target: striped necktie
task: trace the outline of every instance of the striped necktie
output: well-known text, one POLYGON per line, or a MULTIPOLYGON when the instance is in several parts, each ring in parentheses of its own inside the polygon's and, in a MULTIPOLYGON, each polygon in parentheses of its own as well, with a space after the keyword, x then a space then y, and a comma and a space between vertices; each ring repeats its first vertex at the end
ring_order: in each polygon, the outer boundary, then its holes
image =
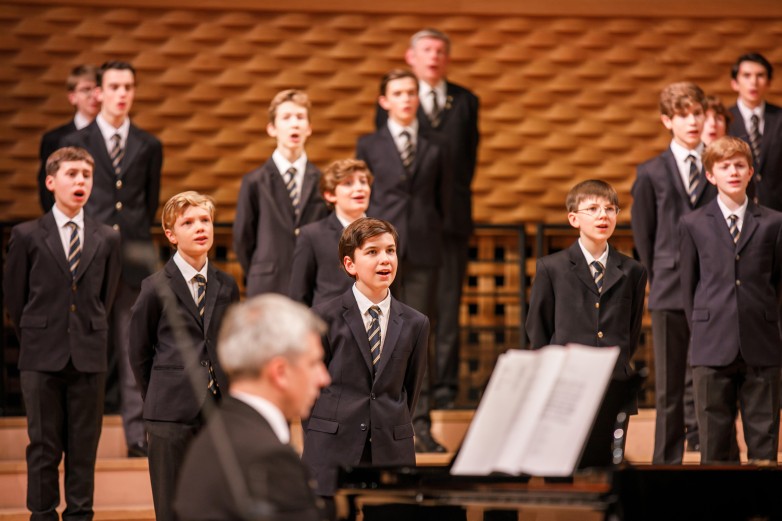
MULTIPOLYGON (((197 284, 197 291, 196 302, 200 318, 203 324, 205 309, 206 278, 201 274, 196 274, 193 278, 197 284)), ((208 363, 208 371, 209 375, 208 382, 208 389, 212 395, 217 396, 220 394, 219 387, 216 381, 216 377, 213 365, 210 360, 208 363)))
POLYGON ((121 172, 121 168, 120 164, 124 156, 125 151, 121 144, 121 137, 119 133, 115 133, 111 138, 112 144, 112 148, 110 152, 110 157, 114 171, 115 175, 119 176, 121 172))
POLYGON ((436 128, 440 125, 441 121, 442 112, 438 101, 437 92, 433 89, 429 92, 432 99, 432 109, 429 117, 432 127, 436 128))
POLYGON ((403 149, 401 153, 401 158, 404 168, 410 173, 414 160, 415 154, 415 149, 410 134, 407 130, 403 130, 400 134, 404 141, 403 145, 403 149))
POLYGON ((69 243, 68 258, 69 268, 72 275, 75 279, 77 269, 81 258, 81 246, 78 231, 78 225, 72 220, 65 224, 71 228, 71 234, 69 243))
POLYGON ((593 274, 594 280, 599 294, 602 292, 604 275, 605 270, 603 264, 596 260, 591 263, 591 265, 595 271, 594 276, 593 274))
POLYGON ((760 120, 758 114, 753 114, 751 117, 751 126, 749 134, 749 139, 755 165, 759 164, 761 147, 760 120))
POLYGON ((695 155, 689 154, 686 159, 690 164, 689 168, 688 189, 688 194, 691 205, 695 205, 697 198, 697 192, 700 182, 700 173, 697 166, 697 160, 695 155))
POLYGON ((371 306, 368 311, 368 312, 372 319, 368 330, 367 331, 370 347, 370 351, 373 367, 373 374, 375 370, 380 357, 381 335, 381 331, 379 317, 380 310, 378 306, 371 306))
POLYGON ((291 166, 285 173, 284 180, 292 205, 297 215, 299 211, 300 196, 295 177, 297 171, 295 167, 291 166))
POLYGON ((738 241, 740 236, 740 231, 738 227, 738 217, 732 213, 728 218, 729 230, 735 245, 738 241))

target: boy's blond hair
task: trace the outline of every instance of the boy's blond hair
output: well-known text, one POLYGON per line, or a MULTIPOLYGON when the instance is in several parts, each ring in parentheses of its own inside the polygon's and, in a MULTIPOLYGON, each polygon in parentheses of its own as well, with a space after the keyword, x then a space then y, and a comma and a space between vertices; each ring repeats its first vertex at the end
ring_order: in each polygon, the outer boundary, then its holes
MULTIPOLYGON (((368 185, 372 185, 374 178, 366 163, 362 160, 354 159, 343 159, 334 161, 324 170, 319 182, 319 188, 321 195, 327 192, 334 193, 337 186, 346 178, 358 172, 366 173, 368 185)), ((333 207, 332 203, 327 202, 327 206, 333 207)))
POLYGON ((190 207, 199 207, 208 211, 213 222, 215 215, 215 207, 214 200, 209 196, 201 194, 195 191, 185 191, 171 197, 164 205, 161 216, 161 223, 163 230, 172 230, 177 218, 184 213, 185 210, 190 207))
POLYGON ((69 92, 74 92, 78 84, 79 80, 83 80, 97 82, 97 67, 89 64, 75 66, 70 72, 66 81, 66 87, 69 92))
POLYGON ((278 108, 281 104, 290 101, 306 109, 307 113, 307 120, 310 121, 310 115, 311 103, 308 96, 304 91, 295 89, 286 89, 276 94, 270 104, 268 112, 269 114, 269 122, 274 126, 278 108))
POLYGON ((603 198, 607 200, 618 208, 619 207, 618 196, 614 188, 607 182, 593 179, 584 181, 571 188, 566 198, 566 207, 568 212, 576 212, 579 206, 584 200, 592 198, 603 198))
POLYGON ((54 176, 61 166, 62 162, 73 161, 79 161, 83 160, 89 164, 91 168, 94 168, 94 160, 90 153, 85 149, 80 147, 74 147, 70 146, 60 148, 52 153, 47 159, 45 168, 47 176, 54 176))
POLYGON ((667 85, 661 92, 659 105, 661 114, 672 118, 676 115, 683 116, 690 112, 693 106, 698 105, 705 110, 706 99, 702 89, 692 82, 678 82, 667 85))
POLYGON ((724 136, 717 139, 707 146, 702 156, 702 160, 704 167, 707 172, 711 172, 713 165, 719 161, 731 158, 737 155, 741 155, 745 157, 750 167, 753 165, 752 153, 749 145, 744 141, 738 138, 731 136, 724 136))

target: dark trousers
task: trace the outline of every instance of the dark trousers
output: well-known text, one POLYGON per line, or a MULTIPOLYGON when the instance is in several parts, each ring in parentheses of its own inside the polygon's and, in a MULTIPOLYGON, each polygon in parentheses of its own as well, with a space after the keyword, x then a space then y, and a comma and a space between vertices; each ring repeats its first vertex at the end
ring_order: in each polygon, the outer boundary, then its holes
POLYGON ((178 474, 184 461, 188 445, 204 425, 200 417, 190 423, 157 421, 145 421, 148 441, 148 452, 149 468, 155 513, 157 521, 174 521, 176 517, 173 508, 173 504, 178 474))
POLYGON ((451 404, 455 401, 458 392, 459 380, 459 336, 460 332, 459 315, 463 284, 467 266, 469 236, 445 235, 443 239, 442 257, 443 262, 438 275, 437 300, 437 319, 434 325, 435 333, 435 370, 432 393, 435 408, 451 404))
MULTIPOLYGON (((391 287, 392 293, 397 299, 427 316, 431 323, 435 321, 437 316, 436 299, 438 268, 413 265, 405 261, 401 261, 399 268, 396 281, 391 287)), ((429 368, 433 366, 432 354, 433 348, 431 330, 430 331, 429 353, 427 367, 413 416, 413 423, 415 427, 428 430, 431 424, 430 411, 431 407, 429 398, 430 384, 430 373, 429 368)))
POLYGON ((702 463, 739 463, 739 459, 733 451, 735 440, 734 427, 738 404, 741 413, 743 429, 748 453, 748 459, 777 461, 779 430, 780 384, 780 370, 778 366, 762 367, 748 366, 740 355, 730 365, 722 367, 700 366, 693 367, 693 375, 697 413, 700 427, 700 450, 702 463))
POLYGON ((64 484, 66 508, 62 515, 63 520, 91 520, 93 516, 93 503, 96 454, 101 431, 105 383, 105 373, 85 373, 77 371, 70 360, 63 370, 54 372, 20 371, 21 388, 27 415, 29 443, 26 452, 28 485, 27 490, 27 506, 31 513, 31 521, 59 519, 56 509, 60 502, 58 465, 65 453, 64 484))
POLYGON ((685 383, 688 366, 689 328, 684 312, 680 310, 651 310, 655 376, 656 418, 653 464, 681 464, 683 457, 685 438, 685 417, 692 418, 688 423, 696 423, 694 410, 685 411, 685 383))

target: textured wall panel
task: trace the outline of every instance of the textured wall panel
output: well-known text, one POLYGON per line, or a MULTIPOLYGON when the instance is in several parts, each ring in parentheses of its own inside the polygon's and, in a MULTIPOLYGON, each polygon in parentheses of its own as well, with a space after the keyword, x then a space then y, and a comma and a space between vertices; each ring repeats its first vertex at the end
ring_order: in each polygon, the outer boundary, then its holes
MULTIPOLYGON (((776 45, 782 32, 781 12, 763 0, 746 3, 748 15, 739 15, 729 2, 710 3, 709 18, 698 16, 698 2, 681 12, 670 2, 659 3, 652 17, 647 6, 624 3, 591 12, 586 4, 562 2, 561 17, 553 6, 518 7, 514 2, 488 2, 482 15, 472 5, 457 3, 451 12, 442 4, 405 2, 386 8, 398 14, 377 14, 378 7, 344 1, 330 6, 298 1, 296 13, 236 0, 197 9, 180 0, 135 3, 90 1, 68 2, 6 2, 0 11, 0 220, 38 216, 35 176, 40 134, 71 116, 62 85, 69 68, 78 63, 120 59, 131 60, 138 68, 138 90, 132 120, 161 138, 165 148, 162 200, 186 188, 212 193, 219 205, 219 221, 231 221, 241 176, 270 155, 275 143, 265 135, 266 109, 274 92, 287 87, 307 88, 313 100, 313 134, 307 147, 310 158, 324 168, 331 160, 351 156, 357 136, 372 130, 378 78, 391 67, 401 66, 408 36, 423 26, 437 25, 454 38, 451 78, 472 88, 482 99, 480 164, 474 186, 476 219, 487 223, 564 222, 563 197, 575 182, 597 176, 615 183, 625 207, 630 205, 629 191, 637 164, 662 150, 669 141, 657 115, 657 93, 668 82, 689 79, 732 104, 728 70, 736 55, 749 50, 761 51, 776 64, 782 63, 782 50, 776 45), (762 17, 765 5, 774 13, 762 17)), ((619 221, 628 221, 630 213, 623 211, 619 221)))

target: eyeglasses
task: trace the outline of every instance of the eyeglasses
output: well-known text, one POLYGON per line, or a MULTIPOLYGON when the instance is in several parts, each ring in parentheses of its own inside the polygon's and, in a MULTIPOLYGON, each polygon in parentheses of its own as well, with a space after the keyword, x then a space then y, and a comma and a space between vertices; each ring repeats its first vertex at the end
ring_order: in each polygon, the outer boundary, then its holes
POLYGON ((601 210, 605 213, 607 217, 616 217, 619 213, 621 209, 616 206, 611 205, 607 206, 592 205, 585 208, 581 209, 575 211, 575 213, 583 213, 588 215, 591 217, 599 217, 601 210))

